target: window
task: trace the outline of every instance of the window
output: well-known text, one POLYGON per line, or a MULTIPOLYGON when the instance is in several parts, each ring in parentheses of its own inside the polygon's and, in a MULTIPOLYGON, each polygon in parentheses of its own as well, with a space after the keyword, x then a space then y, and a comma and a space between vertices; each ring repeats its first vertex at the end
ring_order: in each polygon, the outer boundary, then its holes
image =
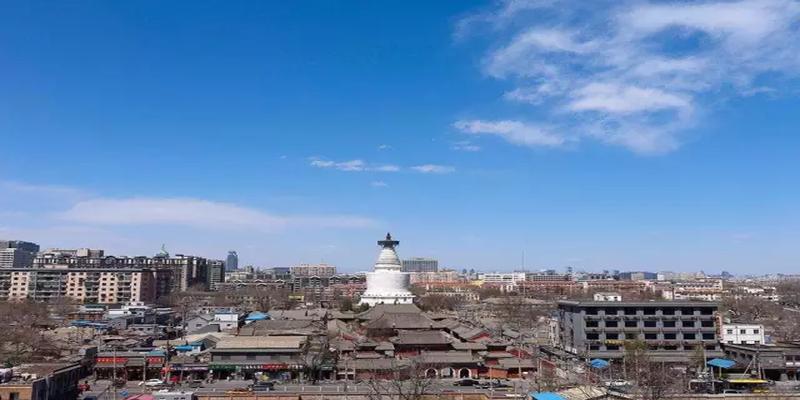
POLYGON ((625 339, 628 340, 636 340, 637 338, 637 334, 632 333, 629 333, 625 334, 625 339))
POLYGON ((701 321, 701 326, 704 327, 713 327, 714 325, 714 321, 710 320, 703 320, 705 321, 701 321))
POLYGON ((645 340, 657 340, 657 334, 655 333, 649 333, 645 334, 645 340))
POLYGON ((614 328, 618 327, 618 321, 605 321, 606 328, 607 327, 614 327, 614 328))
POLYGON ((740 334, 746 334, 746 329, 740 329, 740 334))
POLYGON ((754 329, 753 332, 753 334, 760 334, 760 330, 758 329, 754 329))
POLYGON ((587 333, 586 337, 588 341, 589 340, 595 340, 599 339, 599 334, 597 333, 587 333))
POLYGON ((656 313, 656 309, 652 308, 644 308, 643 312, 645 316, 646 315, 655 315, 656 313))
POLYGON ((733 329, 727 329, 726 332, 728 334, 733 334, 733 329))
POLYGON ((676 327, 676 321, 663 321, 663 327, 668 328, 672 328, 676 327))
POLYGON ((695 338, 695 334, 693 333, 683 333, 683 339, 686 340, 694 340, 695 338))
POLYGON ((9 400, 20 400, 20 397, 19 392, 10 392, 9 395, 9 400))
POLYGON ((599 350, 599 346, 595 345, 591 345, 593 346, 589 346, 589 350, 595 351, 599 350))
POLYGON ((664 335, 664 339, 667 340, 675 340, 676 338, 676 334, 674 333, 665 333, 664 335))
POLYGON ((586 326, 587 328, 591 328, 598 327, 598 321, 586 321, 586 326))
POLYGON ((713 340, 715 339, 714 335, 715 337, 714 333, 703 333, 702 336, 703 340, 713 340))
POLYGON ((625 327, 632 327, 634 328, 638 326, 638 325, 637 321, 625 321, 625 327))
POLYGON ((620 349, 620 346, 616 345, 608 345, 606 347, 608 351, 616 351, 620 349))
POLYGON ((644 327, 648 327, 653 328, 657 326, 657 325, 656 321, 644 321, 644 327))
POLYGON ((754 344, 760 344, 760 340, 756 340, 755 339, 754 344))

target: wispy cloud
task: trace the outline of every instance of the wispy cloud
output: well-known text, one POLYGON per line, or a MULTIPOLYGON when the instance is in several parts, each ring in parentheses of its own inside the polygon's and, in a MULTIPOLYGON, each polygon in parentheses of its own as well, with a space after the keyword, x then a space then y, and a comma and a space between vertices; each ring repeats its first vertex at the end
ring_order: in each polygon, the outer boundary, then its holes
POLYGON ((368 164, 362 160, 358 159, 338 162, 312 157, 310 160, 310 165, 318 168, 333 169, 341 171, 352 172, 374 171, 383 172, 396 172, 400 170, 400 167, 392 164, 368 164))
POLYGON ((373 181, 369 184, 373 187, 380 188, 384 188, 389 186, 386 182, 382 181, 373 181))
POLYGON ((338 162, 315 157, 308 158, 311 166, 326 169, 333 169, 348 172, 362 172, 366 171, 381 172, 392 172, 409 171, 423 173, 427 174, 431 173, 438 174, 444 174, 454 172, 455 168, 451 166, 438 165, 434 164, 427 164, 408 167, 403 167, 392 164, 371 164, 359 159, 338 162))
POLYGON ((393 147, 391 145, 387 144, 381 144, 378 146, 378 150, 389 150, 393 147))
POLYGON ((519 118, 457 122, 456 127, 466 133, 498 134, 516 145, 560 147, 557 138, 569 137, 575 143, 589 138, 624 147, 641 154, 664 153, 678 148, 686 131, 693 127, 718 97, 745 96, 776 91, 771 86, 780 86, 781 79, 800 76, 800 26, 796 22, 800 16, 800 3, 796 0, 683 1, 647 2, 635 0, 584 2, 507 0, 488 10, 463 18, 456 26, 456 36, 464 37, 465 28, 474 33, 479 26, 490 26, 489 34, 497 42, 483 59, 484 72, 491 77, 508 82, 512 86, 502 95, 505 100, 536 106, 525 123, 519 118), (558 126, 561 134, 542 135, 541 126, 558 126))
POLYGON ((565 144, 568 140, 565 136, 552 132, 550 128, 530 124, 519 121, 505 120, 496 121, 474 120, 464 120, 454 123, 454 127, 464 133, 474 135, 492 135, 500 137, 513 144, 522 145, 532 147, 559 147, 565 144))
POLYGON ((211 229, 234 230, 246 229, 261 231, 272 231, 293 226, 351 228, 372 226, 375 222, 369 218, 342 215, 326 216, 294 216, 276 215, 259 210, 234 204, 187 198, 97 198, 78 202, 66 211, 55 214, 57 218, 66 221, 89 225, 177 225, 211 229))
POLYGON ((426 164, 422 165, 412 166, 411 169, 417 172, 428 174, 447 174, 455 172, 455 168, 451 166, 431 164, 426 164))
POLYGON ((481 150, 481 147, 467 140, 463 140, 461 141, 457 141, 450 147, 454 150, 468 152, 477 152, 481 150))

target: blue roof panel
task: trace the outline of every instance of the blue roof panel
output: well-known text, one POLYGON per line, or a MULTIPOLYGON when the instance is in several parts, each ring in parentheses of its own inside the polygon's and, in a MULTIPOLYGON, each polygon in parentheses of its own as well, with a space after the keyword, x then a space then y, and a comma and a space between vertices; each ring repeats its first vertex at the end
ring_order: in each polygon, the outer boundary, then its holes
POLYGON ((552 392, 540 392, 538 393, 530 393, 531 397, 535 400, 567 400, 562 396, 552 392))
POLYGON ((726 369, 733 367, 736 363, 735 361, 726 359, 716 358, 715 359, 709 360, 707 363, 708 365, 719 368, 726 369))

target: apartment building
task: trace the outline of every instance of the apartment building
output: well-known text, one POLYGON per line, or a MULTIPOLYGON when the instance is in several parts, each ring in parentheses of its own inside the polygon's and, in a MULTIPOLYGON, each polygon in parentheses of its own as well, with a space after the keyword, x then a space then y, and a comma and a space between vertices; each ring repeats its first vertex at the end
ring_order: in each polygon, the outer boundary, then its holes
POLYGON ((699 347, 703 347, 710 358, 722 355, 718 339, 716 321, 717 303, 709 302, 667 301, 633 302, 581 301, 559 301, 558 306, 559 340, 564 350, 577 355, 593 358, 613 359, 623 357, 625 343, 631 341, 644 341, 650 349, 650 354, 657 360, 667 362, 688 362, 694 350, 699 347))
POLYGON ((303 264, 299 265, 290 267, 290 272, 293 277, 330 277, 336 274, 336 267, 331 265, 325 264, 303 264))
POLYGON ((82 303, 96 303, 111 304, 133 302, 152 302, 160 296, 169 293, 170 271, 157 269, 107 268, 35 269, 25 268, 0 269, 0 300, 20 301, 26 299, 37 301, 51 302, 61 299, 68 299, 82 303))

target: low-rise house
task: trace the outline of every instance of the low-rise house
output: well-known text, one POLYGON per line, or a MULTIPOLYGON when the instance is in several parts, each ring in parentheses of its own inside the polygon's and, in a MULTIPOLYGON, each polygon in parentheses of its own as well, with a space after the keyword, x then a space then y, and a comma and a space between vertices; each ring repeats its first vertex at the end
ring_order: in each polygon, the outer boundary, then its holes
POLYGON ((304 355, 307 338, 303 336, 236 336, 223 339, 210 351, 212 359, 210 367, 214 372, 215 378, 223 378, 233 375, 238 375, 251 380, 257 371, 268 375, 273 379, 294 379, 300 377, 305 367, 304 355))
POLYGON ((757 324, 747 324, 731 323, 729 324, 723 324, 721 328, 721 336, 720 341, 724 344, 752 344, 754 345, 765 344, 765 335, 763 325, 757 324))
POLYGON ((189 318, 188 317, 184 324, 187 333, 193 333, 197 331, 205 328, 214 322, 214 317, 208 314, 200 314, 189 318))
POLYGON ((238 329, 242 324, 243 326, 245 316, 241 314, 234 312, 226 312, 224 313, 218 313, 214 314, 213 323, 218 324, 221 330, 233 330, 238 329))
POLYGON ((13 368, 10 379, 0 379, 0 399, 39 400, 62 399, 73 399, 78 397, 78 382, 85 377, 85 371, 79 363, 39 363, 35 364, 26 364, 13 368))

